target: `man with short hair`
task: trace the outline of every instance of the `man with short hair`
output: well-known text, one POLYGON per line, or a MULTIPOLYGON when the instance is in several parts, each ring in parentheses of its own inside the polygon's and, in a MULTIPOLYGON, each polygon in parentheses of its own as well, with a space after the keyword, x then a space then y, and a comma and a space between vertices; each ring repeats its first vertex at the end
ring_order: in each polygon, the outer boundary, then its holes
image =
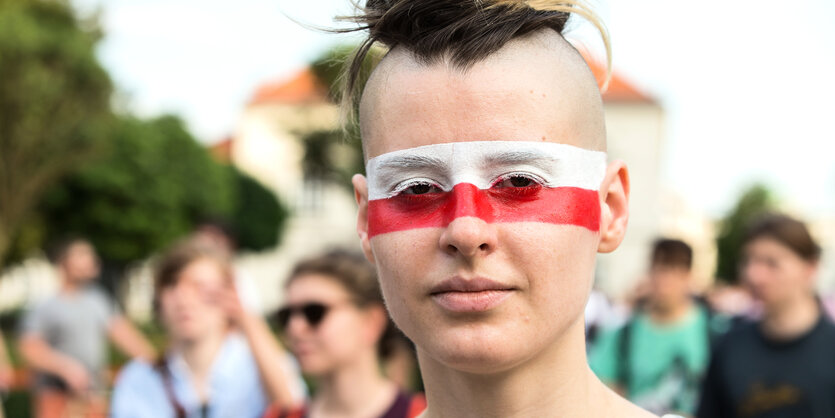
POLYGON ((151 362, 156 356, 154 348, 119 311, 107 295, 91 284, 99 274, 99 262, 93 246, 83 238, 70 238, 58 244, 50 256, 58 271, 60 286, 58 293, 34 307, 22 319, 19 350, 24 361, 37 372, 35 380, 35 412, 37 417, 90 416, 102 416, 106 415, 105 378, 104 374, 107 364, 107 338, 128 355, 151 362))
POLYGON ((692 248, 682 241, 671 239, 659 239, 654 243, 650 264, 648 292, 646 299, 640 302, 631 318, 621 327, 603 335, 597 346, 591 350, 590 365, 601 380, 614 387, 638 405, 656 413, 678 412, 688 414, 693 414, 698 393, 698 385, 708 361, 712 316, 704 306, 695 302, 691 294, 691 284, 692 248))
POLYGON ((767 214, 750 224, 743 239, 740 275, 743 282, 762 307, 761 319, 740 324, 718 342, 713 352, 704 382, 702 395, 696 416, 702 418, 748 417, 759 418, 835 417, 835 327, 824 313, 815 289, 821 250, 803 222, 781 214, 767 214))

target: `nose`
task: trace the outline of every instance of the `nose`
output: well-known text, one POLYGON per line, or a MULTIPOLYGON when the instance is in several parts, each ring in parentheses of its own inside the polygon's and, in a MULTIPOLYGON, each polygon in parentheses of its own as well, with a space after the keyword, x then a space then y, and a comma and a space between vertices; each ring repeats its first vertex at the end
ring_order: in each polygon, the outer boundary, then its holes
POLYGON ((472 258, 481 255, 487 255, 496 249, 497 244, 496 233, 494 225, 490 224, 479 218, 468 216, 454 219, 445 229, 440 237, 439 244, 441 250, 453 256, 460 255, 466 258, 472 258))
POLYGON ((306 320, 299 314, 294 312, 290 315, 285 331, 286 335, 290 337, 299 336, 306 332, 310 331, 310 327, 306 320))

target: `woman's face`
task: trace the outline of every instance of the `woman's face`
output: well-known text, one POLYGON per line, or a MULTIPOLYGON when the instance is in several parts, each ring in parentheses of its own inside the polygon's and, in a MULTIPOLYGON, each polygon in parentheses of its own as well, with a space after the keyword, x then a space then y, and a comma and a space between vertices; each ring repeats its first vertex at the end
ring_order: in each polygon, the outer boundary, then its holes
POLYGON ((218 263, 208 258, 200 258, 189 263, 186 267, 182 269, 175 284, 162 289, 159 296, 160 302, 161 316, 170 336, 175 340, 187 342, 203 338, 211 333, 223 330, 228 326, 228 317, 218 303, 218 296, 227 284, 227 279, 222 269, 218 263))
POLYGON ((743 260, 740 267, 740 271, 743 279, 755 298, 763 302, 766 308, 777 307, 799 296, 812 292, 815 270, 815 265, 803 259, 788 247, 773 239, 764 237, 755 239, 747 244, 743 250, 743 260))
POLYGON ((334 279, 327 276, 315 274, 308 274, 294 278, 286 290, 286 304, 283 306, 291 311, 284 333, 288 347, 296 357, 304 373, 313 376, 322 376, 354 362, 359 358, 376 352, 376 343, 381 331, 379 324, 370 310, 364 310, 357 307, 344 287, 334 279), (320 317, 309 321, 302 312, 303 308, 318 305, 325 307, 324 314, 320 317))
MULTIPOLYGON (((592 283, 595 257, 602 240, 596 230, 576 225, 537 221, 499 222, 516 204, 498 205, 482 210, 476 198, 468 204, 476 208, 446 224, 409 228, 420 221, 416 216, 375 235, 375 215, 368 216, 369 192, 377 179, 354 177, 361 215, 357 226, 367 254, 377 266, 386 304, 396 324, 415 342, 421 354, 454 369, 478 373, 500 372, 540 355, 570 331, 582 345, 582 313, 592 283)), ((490 141, 519 141, 520 149, 530 143, 559 143, 584 148, 605 142, 599 97, 591 76, 576 70, 585 66, 573 50, 560 49, 555 57, 533 42, 497 54, 465 71, 439 64, 425 65, 416 63, 405 54, 393 53, 379 66, 366 89, 361 107, 363 138, 368 159, 392 152, 445 143, 479 141, 490 149, 490 141)), ((593 188, 591 202, 559 201, 553 210, 578 210, 573 214, 584 217, 600 209, 602 196, 593 188)), ((494 183, 485 193, 503 194, 506 189, 529 185, 529 180, 508 178, 494 183)), ((432 193, 434 186, 421 184, 404 190, 410 194, 432 193)), ((492 170, 499 165, 486 164, 476 170, 492 170)), ((612 215, 604 210, 603 219, 612 215)))

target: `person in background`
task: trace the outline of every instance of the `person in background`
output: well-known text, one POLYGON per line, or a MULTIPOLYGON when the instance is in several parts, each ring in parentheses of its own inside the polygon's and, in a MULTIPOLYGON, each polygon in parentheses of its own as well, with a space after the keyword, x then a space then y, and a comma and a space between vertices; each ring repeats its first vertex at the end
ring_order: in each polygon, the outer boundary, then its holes
POLYGON ((288 407, 293 405, 293 397, 287 384, 287 371, 282 368, 281 360, 283 351, 271 334, 265 320, 243 308, 237 294, 228 260, 213 247, 192 241, 187 241, 176 245, 160 258, 154 277, 154 303, 157 316, 164 326, 168 339, 168 349, 159 362, 133 361, 122 370, 115 385, 112 403, 112 418, 201 417, 216 418, 227 417, 253 418, 262 416, 271 401, 288 407))
POLYGON ((386 312, 374 269, 361 255, 335 251, 299 263, 292 272, 285 286, 286 304, 276 313, 277 320, 290 349, 296 356, 304 373, 315 382, 316 391, 309 404, 298 410, 282 410, 276 407, 268 417, 365 417, 404 418, 417 416, 426 407, 423 395, 409 395, 381 373, 380 362, 391 353, 397 343, 397 333, 386 312))
POLYGON ((634 309, 632 316, 624 325, 603 335, 599 343, 591 350, 590 365, 600 379, 618 390, 638 405, 658 414, 673 412, 692 414, 695 410, 700 381, 707 364, 713 330, 712 326, 713 318, 705 304, 697 303, 691 295, 691 273, 693 254, 691 247, 682 241, 671 239, 658 239, 652 248, 647 291, 644 301, 634 309))
POLYGON ((99 262, 93 246, 83 238, 73 237, 60 241, 51 252, 51 261, 56 265, 60 284, 58 293, 29 310, 22 319, 19 342, 19 352, 26 364, 36 372, 34 383, 34 407, 36 416, 41 418, 72 416, 104 416, 106 412, 106 394, 107 342, 108 338, 122 351, 131 357, 151 362, 157 357, 154 348, 144 337, 119 311, 113 301, 92 283, 99 273, 99 262))
POLYGON ((0 333, 0 418, 4 418, 2 398, 11 388, 13 377, 13 371, 6 348, 5 340, 1 331, 0 333))
POLYGON ((823 312, 815 291, 815 284, 821 250, 803 223, 784 214, 768 214, 749 225, 743 244, 740 276, 762 308, 761 318, 738 326, 717 343, 703 385, 701 401, 696 416, 706 418, 745 417, 835 417, 835 327, 823 312))
POLYGON ((614 304, 604 292, 595 287, 591 292, 584 311, 586 338, 586 349, 588 351, 595 345, 603 330, 622 325, 625 320, 625 316, 621 313, 619 308, 614 304))
MULTIPOLYGON (((221 218, 213 218, 204 220, 196 226, 189 239, 205 246, 214 248, 218 253, 228 259, 233 260, 238 249, 238 234, 231 223, 221 218)), ((233 266, 235 284, 242 302, 247 310, 257 314, 263 314, 263 307, 253 278, 244 270, 237 266, 233 266)))

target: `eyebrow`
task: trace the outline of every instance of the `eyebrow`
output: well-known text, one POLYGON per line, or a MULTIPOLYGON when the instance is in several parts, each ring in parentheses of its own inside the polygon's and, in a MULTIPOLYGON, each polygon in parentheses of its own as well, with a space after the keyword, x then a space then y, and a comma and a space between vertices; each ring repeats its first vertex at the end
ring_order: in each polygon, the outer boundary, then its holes
POLYGON ((413 155, 404 155, 387 159, 379 163, 378 170, 385 171, 394 169, 401 170, 405 169, 410 170, 421 170, 425 169, 438 170, 447 170, 447 164, 441 159, 429 156, 413 155))
POLYGON ((488 165, 506 165, 529 164, 550 172, 560 160, 549 155, 534 151, 505 151, 486 156, 484 162, 488 165))

